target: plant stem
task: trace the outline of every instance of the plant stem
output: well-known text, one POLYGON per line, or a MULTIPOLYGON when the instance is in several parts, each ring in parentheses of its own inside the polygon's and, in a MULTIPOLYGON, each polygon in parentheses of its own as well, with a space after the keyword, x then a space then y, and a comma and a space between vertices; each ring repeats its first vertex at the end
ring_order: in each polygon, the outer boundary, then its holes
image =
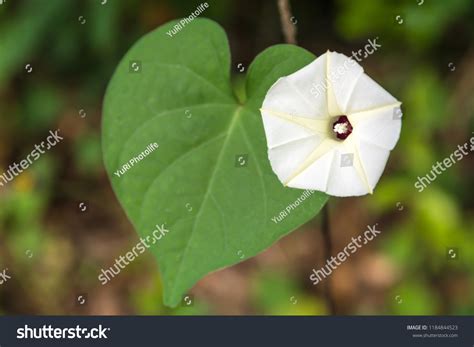
MULTIPOLYGON (((325 261, 332 256, 332 244, 330 230, 329 210, 328 203, 326 203, 322 210, 322 214, 321 233, 322 233, 324 250, 323 254, 323 258, 325 261)), ((336 315, 336 308, 334 299, 332 294, 330 277, 325 279, 324 294, 329 307, 329 310, 332 315, 336 315)))
MULTIPOLYGON (((289 0, 277 0, 277 4, 279 12, 282 29, 285 38, 285 42, 291 44, 297 44, 296 37, 296 27, 292 21, 293 16, 292 15, 289 0)), ((329 213, 328 203, 326 203, 322 211, 322 232, 324 247, 324 252, 323 256, 325 260, 330 258, 332 254, 332 245, 330 232, 329 213)), ((329 310, 332 315, 336 315, 336 308, 334 299, 332 294, 330 278, 326 278, 326 283, 324 289, 324 294, 329 307, 329 310)))
POLYGON ((277 3, 280 15, 280 19, 283 33, 285 38, 285 42, 291 44, 297 44, 296 37, 296 27, 293 23, 291 19, 293 18, 288 0, 277 0, 277 3))

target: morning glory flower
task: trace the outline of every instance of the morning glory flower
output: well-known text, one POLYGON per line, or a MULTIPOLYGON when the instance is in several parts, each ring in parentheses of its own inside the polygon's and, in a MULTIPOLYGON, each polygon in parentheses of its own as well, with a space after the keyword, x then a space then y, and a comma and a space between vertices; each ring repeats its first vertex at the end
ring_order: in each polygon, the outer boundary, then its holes
POLYGON ((289 187, 322 191, 334 196, 358 196, 372 193, 383 172, 390 153, 399 139, 401 127, 401 103, 367 75, 356 61, 342 54, 328 51, 308 65, 288 76, 278 79, 267 92, 261 110, 267 142, 269 159, 273 170, 283 184, 289 187))

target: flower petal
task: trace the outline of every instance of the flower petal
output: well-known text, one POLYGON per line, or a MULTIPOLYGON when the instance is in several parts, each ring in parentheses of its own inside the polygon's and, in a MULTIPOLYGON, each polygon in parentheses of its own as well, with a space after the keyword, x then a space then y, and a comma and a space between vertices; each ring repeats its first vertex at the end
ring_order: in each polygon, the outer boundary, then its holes
MULTIPOLYGON (((289 176, 286 181, 282 182, 287 186, 299 188, 301 187, 296 186, 292 181, 299 176, 306 172, 315 163, 321 158, 331 151, 341 143, 337 141, 329 138, 324 138, 307 156, 304 160, 289 176)), ((307 189, 312 189, 311 187, 307 189)), ((303 178, 303 182, 305 181, 303 178)))
POLYGON ((328 95, 329 114, 332 116, 343 115, 347 114, 347 105, 353 90, 364 71, 362 67, 354 60, 342 54, 334 52, 328 52, 324 55, 327 55, 327 78, 329 82, 328 95))
POLYGON ((325 83, 326 59, 324 54, 303 68, 288 76, 278 79, 268 92, 263 103, 262 108, 287 114, 310 118, 327 118, 327 101, 325 92, 320 92, 315 88, 321 86, 325 83))
POLYGON ((366 111, 349 115, 349 119, 354 128, 353 135, 366 142, 371 143, 388 150, 392 150, 396 144, 399 138, 401 130, 401 111, 399 107, 387 106, 370 111, 366 111))
POLYGON ((372 190, 376 186, 383 172, 387 162, 391 150, 389 150, 367 142, 360 140, 358 142, 358 150, 361 161, 369 184, 372 190))
POLYGON ((327 190, 327 184, 329 177, 331 167, 333 160, 334 152, 334 148, 324 154, 317 160, 314 162, 298 175, 291 180, 287 184, 288 187, 304 189, 316 190, 326 192, 327 190))
MULTIPOLYGON (((290 177, 321 142, 322 140, 320 136, 316 135, 312 135, 312 136, 293 141, 293 142, 269 149, 268 153, 270 162, 273 170, 277 175, 279 179, 282 183, 288 181, 290 177)), ((314 181, 314 177, 313 179, 310 181, 314 181)))
POLYGON ((342 197, 351 196, 358 196, 370 193, 370 190, 364 178, 364 172, 361 172, 361 167, 355 147, 344 142, 344 146, 340 146, 335 149, 329 176, 326 193, 330 195, 342 197))
POLYGON ((261 109, 261 112, 267 141, 267 145, 269 149, 289 143, 297 140, 309 137, 314 135, 314 132, 300 124, 294 123, 276 115, 269 111, 261 109))
POLYGON ((355 85, 348 102, 346 110, 347 114, 372 110, 384 107, 394 107, 400 104, 396 99, 371 78, 365 74, 362 74, 355 85))

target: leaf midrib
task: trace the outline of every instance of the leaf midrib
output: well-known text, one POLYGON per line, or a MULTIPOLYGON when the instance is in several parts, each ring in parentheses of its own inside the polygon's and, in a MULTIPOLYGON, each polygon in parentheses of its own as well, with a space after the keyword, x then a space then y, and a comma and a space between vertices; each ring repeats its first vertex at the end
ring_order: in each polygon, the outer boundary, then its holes
POLYGON ((180 259, 177 271, 174 279, 174 283, 172 289, 173 293, 176 289, 176 288, 180 274, 182 270, 182 266, 192 240, 194 233, 196 229, 196 225, 199 223, 199 219, 205 205, 212 189, 213 182, 215 178, 218 169, 220 165, 219 164, 225 152, 229 140, 232 136, 240 112, 243 108, 242 106, 238 106, 233 115, 229 124, 227 131, 226 130, 227 135, 220 151, 215 165, 209 181, 207 185, 207 189, 202 202, 199 208, 189 237, 184 250, 180 259))
MULTIPOLYGON (((258 173, 259 181, 262 187, 263 193, 263 200, 264 216, 263 221, 266 221, 267 219, 268 208, 267 204, 267 193, 264 180, 263 179, 263 171, 262 171, 260 166, 261 164, 259 160, 255 160, 256 168, 258 173)), ((255 153, 254 148, 247 135, 247 132, 244 125, 241 123, 241 127, 243 135, 243 138, 249 149, 254 158, 258 158, 257 153, 255 153)), ((255 113, 250 110, 246 109, 243 110, 246 111, 253 115, 255 113)))
MULTIPOLYGON (((171 162, 153 179, 151 183, 148 187, 144 196, 143 201, 146 201, 151 190, 150 188, 169 170, 177 163, 184 158, 195 152, 197 150, 205 146, 214 141, 220 140, 226 134, 224 130, 217 135, 212 138, 205 141, 195 147, 193 147, 189 150, 184 152, 171 162)), ((139 221, 138 225, 142 225, 143 215, 145 203, 141 203, 139 221)))

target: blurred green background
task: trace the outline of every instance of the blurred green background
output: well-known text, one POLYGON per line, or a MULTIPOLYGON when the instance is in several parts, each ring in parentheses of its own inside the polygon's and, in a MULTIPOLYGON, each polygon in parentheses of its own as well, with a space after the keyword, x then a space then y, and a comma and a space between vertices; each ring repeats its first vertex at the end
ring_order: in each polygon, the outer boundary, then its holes
MULTIPOLYGON (((0 285, 0 313, 5 314, 288 314, 321 315, 329 312, 324 296, 325 281, 314 287, 308 279, 311 269, 323 266, 324 262, 318 217, 255 258, 207 276, 191 290, 192 304, 170 309, 162 306, 159 270, 151 254, 145 253, 103 287, 97 278, 101 269, 109 266, 139 241, 112 191, 102 163, 100 141, 101 106, 105 88, 119 60, 138 38, 171 19, 187 16, 199 5, 200 1, 38 0, 20 1, 4 0, 0 7, 0 173, 23 158, 53 130, 60 128, 65 140, 46 153, 27 170, 0 190, 0 272, 5 268, 11 279, 0 285), (85 203, 85 212, 78 206, 85 203)), ((450 168, 420 194, 414 187, 417 177, 425 175, 437 161, 441 161, 474 135, 474 4, 473 0, 335 1, 293 0, 291 4, 298 35, 298 44, 318 55, 329 49, 349 55, 377 36, 381 48, 361 63, 367 73, 403 103, 404 119, 400 142, 392 153, 384 175, 372 196, 330 200, 331 224, 334 255, 370 225, 377 223, 382 233, 376 240, 362 248, 333 273, 330 279, 339 314, 474 314, 474 195, 472 154, 450 168), (449 259, 447 252, 450 247, 458 249, 456 260, 449 259)), ((244 77, 236 65, 248 66, 255 56, 267 47, 284 41, 276 1, 252 0, 211 0, 203 15, 220 23, 228 34, 232 53, 234 82, 238 88, 244 77)))

